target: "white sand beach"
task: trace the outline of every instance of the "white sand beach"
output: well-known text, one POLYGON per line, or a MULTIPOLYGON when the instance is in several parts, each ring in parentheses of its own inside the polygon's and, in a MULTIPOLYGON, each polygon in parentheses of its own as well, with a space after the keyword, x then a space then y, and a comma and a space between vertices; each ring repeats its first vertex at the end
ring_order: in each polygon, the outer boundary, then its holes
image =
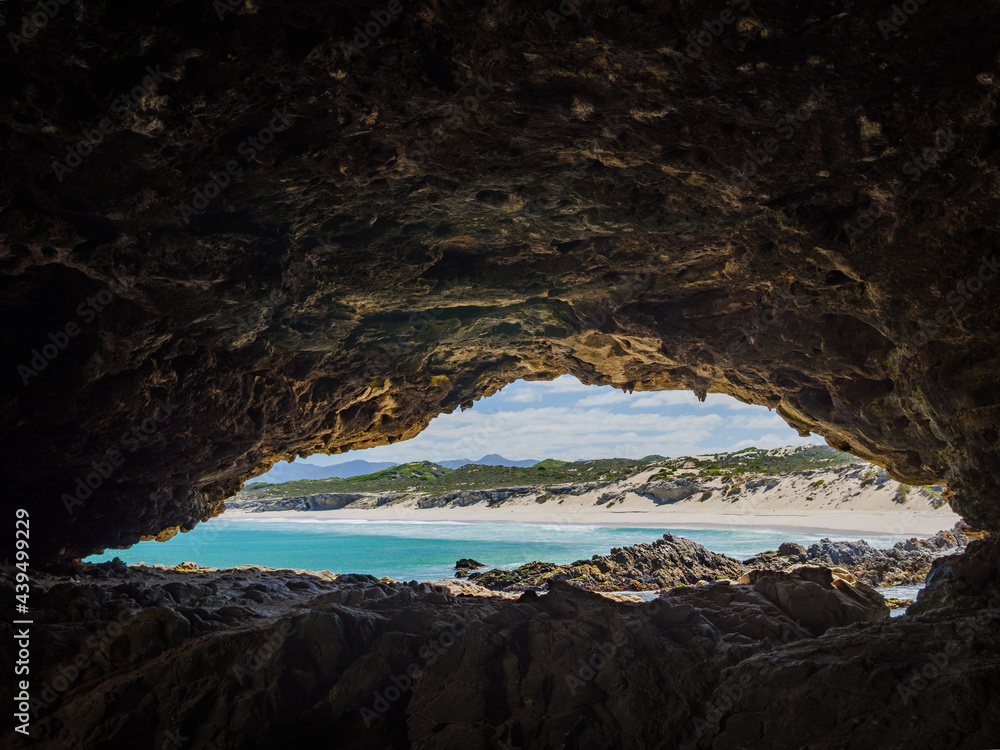
POLYGON ((615 527, 658 527, 676 529, 723 529, 754 528, 842 536, 873 535, 899 535, 926 536, 951 527, 960 519, 947 505, 934 509, 931 494, 914 489, 905 503, 895 501, 897 483, 861 486, 833 471, 786 475, 757 487, 745 487, 735 498, 723 496, 724 484, 718 479, 705 485, 714 491, 704 500, 702 492, 682 500, 661 504, 634 491, 657 472, 644 472, 617 483, 613 489, 620 499, 602 505, 598 503, 610 488, 581 494, 550 497, 539 503, 536 495, 511 499, 493 508, 483 502, 461 507, 454 506, 417 508, 417 499, 404 500, 375 508, 348 508, 333 510, 248 512, 232 509, 225 512, 225 518, 253 520, 298 519, 441 522, 445 521, 556 524, 582 524, 615 527))

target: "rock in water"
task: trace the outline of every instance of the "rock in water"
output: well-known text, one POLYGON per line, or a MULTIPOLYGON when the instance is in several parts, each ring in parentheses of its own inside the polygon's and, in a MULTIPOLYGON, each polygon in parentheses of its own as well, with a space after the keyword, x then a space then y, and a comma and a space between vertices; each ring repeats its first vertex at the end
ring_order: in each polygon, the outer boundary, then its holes
POLYGON ((594 591, 633 591, 665 589, 680 585, 692 585, 698 582, 737 577, 746 570, 745 566, 735 559, 709 551, 703 546, 687 539, 667 533, 652 543, 612 549, 607 556, 595 555, 591 560, 582 560, 566 565, 532 562, 513 570, 496 569, 468 575, 469 580, 488 588, 504 591, 543 590, 550 581, 565 581, 578 587, 594 591))
POLYGON ((800 545, 788 543, 781 544, 777 553, 762 553, 743 561, 746 566, 774 570, 783 570, 798 564, 806 564, 845 568, 860 580, 871 586, 917 584, 922 583, 931 569, 932 563, 941 556, 963 550, 972 539, 956 529, 939 532, 932 537, 922 540, 913 539, 895 544, 893 548, 886 550, 873 548, 864 541, 833 541, 825 538, 806 549, 800 545))

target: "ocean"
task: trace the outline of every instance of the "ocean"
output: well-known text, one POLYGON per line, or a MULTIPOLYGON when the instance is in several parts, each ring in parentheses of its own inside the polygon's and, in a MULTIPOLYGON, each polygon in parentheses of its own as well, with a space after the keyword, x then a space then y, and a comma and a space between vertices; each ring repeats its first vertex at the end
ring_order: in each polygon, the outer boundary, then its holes
MULTIPOLYGON (((546 523, 450 522, 327 519, 228 519, 224 514, 166 542, 141 542, 126 550, 110 550, 87 558, 86 562, 105 562, 117 557, 128 563, 175 565, 187 561, 218 568, 249 564, 269 567, 332 571, 336 573, 361 573, 403 581, 430 581, 454 577, 454 563, 461 558, 472 558, 489 566, 511 568, 534 560, 563 564, 609 552, 613 548, 654 541, 668 531, 699 543, 711 550, 742 560, 764 550, 773 550, 787 540, 807 546, 828 535, 750 529, 700 530, 677 528, 642 528, 546 523)), ((886 548, 907 537, 876 535, 863 537, 873 546, 886 548)))

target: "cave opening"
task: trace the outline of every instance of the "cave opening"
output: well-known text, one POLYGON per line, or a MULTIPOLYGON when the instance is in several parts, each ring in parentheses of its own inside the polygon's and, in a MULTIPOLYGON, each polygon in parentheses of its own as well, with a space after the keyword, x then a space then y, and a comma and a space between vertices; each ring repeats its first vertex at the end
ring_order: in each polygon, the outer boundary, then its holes
MULTIPOLYGON (((994 0, 806 3, 568 0, 276 2, 79 3, 6 0, 0 125, 0 339, 8 364, 0 373, 0 449, 7 481, 0 653, 18 679, 0 682, 0 702, 17 712, 3 747, 264 750, 277 747, 412 748, 688 748, 692 750, 1000 746, 1000 361, 998 137, 1000 6, 994 0), (772 409, 803 441, 710 444, 580 453, 519 452, 512 426, 450 452, 405 453, 498 396, 566 374, 643 399, 679 392, 702 417, 726 396, 772 409), (413 465, 395 485, 255 494, 254 475, 291 457, 347 454, 413 465), (499 488, 491 455, 541 462, 554 482, 523 478, 499 488), (448 486, 431 461, 480 460, 469 486, 448 486), (907 580, 924 587, 900 617, 879 591, 907 580), (269 513, 366 514, 334 525, 267 520, 269 513), (523 508, 548 516, 532 539, 511 537, 523 508), (421 555, 425 569, 383 567, 377 549, 421 555), (681 518, 726 517, 746 545, 724 547, 726 532, 681 518), (357 551, 341 565, 301 554, 325 543, 357 551), (240 522, 226 503, 289 503, 240 522), (398 511, 394 493, 409 494, 409 517, 371 523, 367 515, 398 511), (672 516, 669 526, 628 531, 638 513, 672 516), (286 558, 259 556, 253 541, 268 536, 285 547, 286 558), (459 512, 501 518, 475 537, 459 512), (158 564, 148 553, 197 542, 200 547, 158 564), (807 539, 790 517, 828 519, 807 539), (918 513, 941 525, 917 528, 918 513)), ((592 405, 599 428, 642 411, 625 402, 592 405)), ((551 412, 525 425, 551 444, 559 422, 551 412)))
MULTIPOLYGON (((696 394, 690 391, 632 391, 589 385, 567 374, 550 381, 518 381, 465 409, 438 415, 420 435, 388 445, 279 463, 227 499, 225 512, 182 533, 172 532, 85 558, 87 562, 220 569, 244 566, 368 575, 379 579, 431 582, 466 576, 474 569, 517 572, 534 561, 560 567, 676 533, 713 551, 742 561, 789 544, 803 548, 854 535, 878 550, 950 529, 959 519, 946 505, 943 486, 909 486, 893 481, 884 470, 797 433, 774 411, 721 394, 696 394)), ((654 594, 660 590, 649 582, 620 577, 615 583, 582 580, 582 587, 604 591, 616 586, 654 594)), ((885 589, 894 599, 912 599, 919 587, 913 574, 897 581, 884 574, 876 583, 912 585, 905 589, 885 589)))

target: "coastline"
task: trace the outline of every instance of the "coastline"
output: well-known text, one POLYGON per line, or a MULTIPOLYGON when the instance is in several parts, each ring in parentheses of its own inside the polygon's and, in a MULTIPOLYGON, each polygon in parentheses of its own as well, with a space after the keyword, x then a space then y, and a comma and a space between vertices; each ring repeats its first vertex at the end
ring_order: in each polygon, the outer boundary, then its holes
POLYGON ((614 509, 572 506, 556 512, 537 506, 514 505, 495 507, 460 507, 417 509, 412 507, 385 506, 373 509, 249 512, 232 509, 225 512, 219 519, 263 522, 290 521, 412 523, 511 523, 549 525, 582 525, 607 527, 718 530, 752 529, 759 532, 768 531, 829 536, 927 536, 952 527, 961 518, 949 510, 923 511, 824 510, 758 509, 739 512, 727 512, 715 509, 695 510, 666 507, 614 509))

